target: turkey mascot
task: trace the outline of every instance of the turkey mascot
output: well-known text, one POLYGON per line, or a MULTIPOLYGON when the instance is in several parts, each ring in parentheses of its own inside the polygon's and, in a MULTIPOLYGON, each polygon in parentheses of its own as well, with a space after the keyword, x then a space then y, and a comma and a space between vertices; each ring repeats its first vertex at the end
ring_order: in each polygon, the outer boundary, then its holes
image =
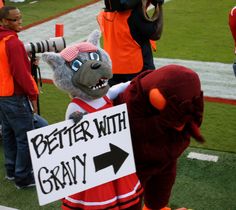
POLYGON ((177 160, 184 151, 189 145, 191 136, 201 143, 204 141, 199 128, 202 122, 203 114, 203 93, 201 89, 200 81, 198 76, 192 69, 177 65, 168 65, 156 70, 147 70, 132 80, 127 89, 115 100, 115 104, 127 103, 134 154, 136 165, 137 173, 144 188, 144 210, 150 210, 171 209, 167 207, 172 188, 175 181, 176 175, 177 160))

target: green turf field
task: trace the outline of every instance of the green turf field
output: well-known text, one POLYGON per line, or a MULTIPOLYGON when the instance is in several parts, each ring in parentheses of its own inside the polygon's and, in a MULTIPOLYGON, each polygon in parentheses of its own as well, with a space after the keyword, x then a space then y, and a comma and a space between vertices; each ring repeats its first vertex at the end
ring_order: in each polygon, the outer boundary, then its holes
POLYGON ((202 149, 189 148, 185 152, 180 159, 179 164, 178 172, 178 176, 174 187, 172 193, 171 205, 173 208, 178 207, 181 205, 195 210, 236 210, 235 195, 236 184, 235 175, 236 167, 235 160, 236 162, 236 157, 235 153, 222 152, 202 149), (187 156, 192 151, 201 153, 206 154, 218 156, 218 161, 214 162, 195 160, 188 159, 187 156))
POLYGON ((164 58, 174 58, 190 60, 209 61, 228 63, 231 63, 234 57, 233 51, 234 44, 228 24, 228 14, 230 10, 235 4, 235 2, 230 0, 172 0, 164 5, 164 26, 163 35, 160 40, 157 55, 164 58))
MULTIPOLYGON (((236 122, 235 118, 236 114, 236 106, 209 102, 206 102, 202 132, 206 139, 206 143, 202 145, 192 142, 191 147, 185 151, 179 162, 177 179, 171 196, 170 205, 173 209, 179 207, 184 206, 194 210, 236 210, 236 204, 235 200, 236 194, 236 181, 235 177, 236 171, 236 145, 235 141, 236 137, 236 122), (213 162, 187 159, 188 154, 192 151, 206 154, 218 156, 218 162, 213 162)), ((231 63, 234 59, 233 48, 233 40, 228 27, 228 12, 234 6, 235 2, 228 0, 172 0, 164 5, 164 29, 162 38, 158 43, 158 51, 155 56, 166 58, 175 58, 191 60, 212 61, 227 63, 231 63)), ((0 168, 0 205, 7 206, 23 210, 33 210, 42 209, 49 210, 60 209, 60 202, 55 202, 42 207, 38 206, 37 195, 35 189, 17 190, 12 183, 4 179, 4 166, 0 168)), ((31 24, 44 19, 54 16, 72 8, 77 7, 89 1, 87 0, 40 0, 34 4, 29 4, 29 0, 24 3, 10 3, 18 6, 23 12, 25 25, 31 24)), ((40 102, 41 114, 51 123, 63 121, 66 107, 70 100, 68 96, 55 88, 54 85, 44 84, 40 98, 40 102)), ((3 166, 3 155, 0 155, 0 166, 3 166)), ((0 154, 2 153, 2 146, 0 141, 0 154)))

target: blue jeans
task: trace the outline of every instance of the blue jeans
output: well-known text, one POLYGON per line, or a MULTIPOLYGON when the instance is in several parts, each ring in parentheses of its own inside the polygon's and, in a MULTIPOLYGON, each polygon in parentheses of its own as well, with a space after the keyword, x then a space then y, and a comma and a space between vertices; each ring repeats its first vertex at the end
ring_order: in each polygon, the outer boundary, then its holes
MULTIPOLYGON (((32 167, 29 149, 27 137, 27 131, 34 129, 34 115, 29 104, 27 97, 23 96, 12 96, 10 97, 0 97, 0 118, 2 121, 2 134, 4 155, 5 161, 5 165, 6 171, 8 176, 15 177, 15 182, 19 184, 22 180, 33 178, 32 173, 32 167)), ((38 122, 39 126, 46 125, 46 121, 41 120, 41 116, 35 115, 38 122)))
POLYGON ((48 122, 43 118, 39 115, 38 114, 34 114, 34 122, 33 120, 34 124, 34 127, 35 129, 43 127, 48 125, 48 122))
MULTIPOLYGON (((34 124, 34 127, 35 129, 43 127, 48 125, 48 122, 43 118, 39 115, 38 114, 34 114, 34 122, 33 120, 34 124)), ((2 134, 2 132, 1 125, 2 127, 1 117, 0 118, 0 138, 2 134)))
POLYGON ((233 69, 235 77, 236 77, 236 60, 233 64, 233 69))

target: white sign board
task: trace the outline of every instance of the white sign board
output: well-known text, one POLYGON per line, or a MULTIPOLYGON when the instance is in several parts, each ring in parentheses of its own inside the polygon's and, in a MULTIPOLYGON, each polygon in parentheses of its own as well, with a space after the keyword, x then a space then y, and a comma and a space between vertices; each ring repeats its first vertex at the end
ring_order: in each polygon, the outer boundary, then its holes
POLYGON ((135 172, 135 167, 131 140, 128 116, 126 104, 117 106, 93 113, 85 115, 79 123, 75 124, 72 120, 68 120, 45 127, 27 132, 28 139, 38 197, 40 206, 73 194, 119 178, 135 172))

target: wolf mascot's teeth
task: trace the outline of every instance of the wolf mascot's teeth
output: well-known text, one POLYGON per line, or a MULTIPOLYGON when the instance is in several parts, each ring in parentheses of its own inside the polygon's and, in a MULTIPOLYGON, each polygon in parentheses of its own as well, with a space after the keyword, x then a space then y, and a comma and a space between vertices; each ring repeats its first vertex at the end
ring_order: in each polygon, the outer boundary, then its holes
POLYGON ((90 89, 95 90, 96 90, 106 87, 108 84, 108 79, 100 79, 98 83, 94 86, 90 86, 90 89))

